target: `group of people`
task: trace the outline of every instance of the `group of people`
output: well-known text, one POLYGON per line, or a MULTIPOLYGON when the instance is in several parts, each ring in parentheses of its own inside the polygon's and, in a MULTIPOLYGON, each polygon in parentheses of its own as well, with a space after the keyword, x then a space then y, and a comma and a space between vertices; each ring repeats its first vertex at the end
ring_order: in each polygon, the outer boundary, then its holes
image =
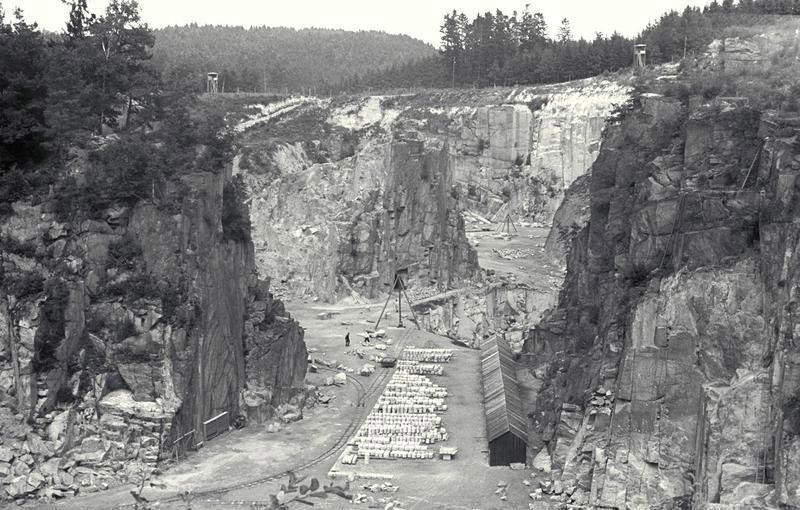
MULTIPOLYGON (((344 339, 345 341, 345 347, 349 347, 350 345, 350 338, 349 331, 347 331, 344 339)), ((367 335, 362 342, 362 346, 370 343, 370 339, 367 335)))

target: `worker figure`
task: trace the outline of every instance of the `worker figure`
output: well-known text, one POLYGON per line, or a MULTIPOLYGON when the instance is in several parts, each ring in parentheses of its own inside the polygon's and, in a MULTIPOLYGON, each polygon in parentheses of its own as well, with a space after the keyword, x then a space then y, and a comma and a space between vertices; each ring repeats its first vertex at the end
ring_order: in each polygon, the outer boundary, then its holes
POLYGON ((350 339, 349 332, 348 330, 345 336, 345 346, 348 347, 350 346, 350 339))

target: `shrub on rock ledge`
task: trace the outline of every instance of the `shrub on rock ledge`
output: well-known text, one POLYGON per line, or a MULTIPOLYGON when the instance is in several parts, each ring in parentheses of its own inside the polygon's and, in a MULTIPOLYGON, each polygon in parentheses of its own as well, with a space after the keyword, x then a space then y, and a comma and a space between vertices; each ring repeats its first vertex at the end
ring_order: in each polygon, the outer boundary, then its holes
POLYGON ((248 208, 244 203, 244 186, 241 180, 237 177, 225 184, 223 192, 223 204, 222 219, 223 239, 242 242, 246 242, 250 240, 251 225, 248 208))

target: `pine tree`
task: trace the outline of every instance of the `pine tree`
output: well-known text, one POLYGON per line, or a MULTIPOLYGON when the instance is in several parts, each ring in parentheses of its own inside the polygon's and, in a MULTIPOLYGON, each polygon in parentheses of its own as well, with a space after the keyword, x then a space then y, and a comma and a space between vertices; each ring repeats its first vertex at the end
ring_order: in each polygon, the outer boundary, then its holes
POLYGON ((456 73, 463 68, 464 60, 464 37, 462 21, 463 14, 459 15, 457 11, 453 10, 452 12, 445 15, 443 23, 440 29, 442 36, 442 54, 446 62, 450 65, 451 79, 452 85, 455 86, 456 80, 456 73))
POLYGON ((568 18, 564 17, 561 21, 558 37, 559 44, 564 45, 572 39, 571 27, 568 18))
POLYGON ((520 20, 517 25, 519 43, 521 51, 530 51, 534 49, 538 46, 543 46, 546 40, 546 34, 547 28, 542 12, 531 12, 530 8, 530 4, 526 4, 520 20))
POLYGON ((97 19, 89 28, 91 43, 99 53, 95 53, 97 76, 93 83, 97 97, 94 110, 98 116, 100 129, 105 124, 116 125, 115 118, 122 106, 117 99, 122 96, 127 97, 129 109, 135 96, 143 94, 153 83, 153 73, 146 68, 145 62, 151 58, 150 50, 154 43, 154 35, 147 25, 141 21, 137 0, 110 0, 105 15, 97 19))
POLYGON ((14 14, 14 24, 7 24, 0 5, 0 67, 3 71, 0 75, 0 165, 34 159, 41 154, 41 145, 44 140, 45 128, 44 108, 47 91, 43 78, 45 58, 45 44, 36 24, 28 24, 25 20, 22 11, 17 9, 14 14))
POLYGON ((81 39, 88 35, 89 26, 96 21, 95 16, 88 11, 87 0, 63 0, 61 1, 70 7, 69 20, 67 24, 66 31, 67 36, 70 40, 81 39))

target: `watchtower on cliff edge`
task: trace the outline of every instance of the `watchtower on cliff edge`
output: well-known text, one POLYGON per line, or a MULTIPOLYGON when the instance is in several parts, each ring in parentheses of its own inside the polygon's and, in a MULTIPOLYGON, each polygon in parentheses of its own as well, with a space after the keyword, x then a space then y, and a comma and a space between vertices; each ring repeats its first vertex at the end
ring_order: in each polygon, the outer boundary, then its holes
POLYGON ((645 67, 646 63, 646 44, 634 44, 634 49, 633 68, 641 68, 645 67))
POLYGON ((215 94, 219 92, 218 82, 219 84, 219 74, 215 72, 208 72, 207 75, 207 93, 215 94))

